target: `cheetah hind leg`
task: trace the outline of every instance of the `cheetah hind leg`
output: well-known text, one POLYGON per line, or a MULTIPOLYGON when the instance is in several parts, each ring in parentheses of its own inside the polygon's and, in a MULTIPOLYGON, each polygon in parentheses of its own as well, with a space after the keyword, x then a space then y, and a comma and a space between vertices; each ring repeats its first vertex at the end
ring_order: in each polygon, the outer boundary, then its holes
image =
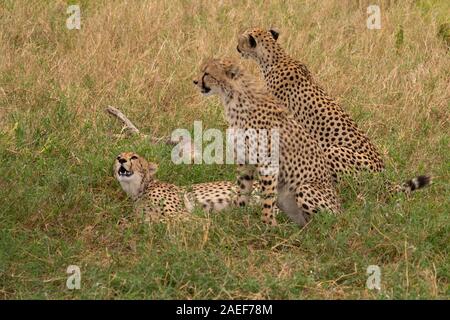
POLYGON ((341 174, 348 174, 353 175, 360 171, 375 172, 379 172, 383 170, 384 166, 383 162, 375 152, 360 153, 345 147, 338 147, 334 146, 324 150, 328 164, 335 177, 341 174))
POLYGON ((278 198, 277 203, 279 208, 289 216, 291 220, 298 224, 302 227, 305 226, 310 219, 312 215, 319 211, 325 209, 337 214, 340 211, 340 207, 336 192, 333 187, 319 184, 310 184, 312 183, 300 185, 295 191, 291 191, 288 187, 283 186, 278 189, 278 198))
POLYGON ((280 210, 284 212, 289 216, 291 220, 298 224, 302 227, 306 225, 306 220, 303 214, 302 209, 298 207, 295 195, 295 193, 288 188, 284 186, 278 189, 277 205, 280 210))

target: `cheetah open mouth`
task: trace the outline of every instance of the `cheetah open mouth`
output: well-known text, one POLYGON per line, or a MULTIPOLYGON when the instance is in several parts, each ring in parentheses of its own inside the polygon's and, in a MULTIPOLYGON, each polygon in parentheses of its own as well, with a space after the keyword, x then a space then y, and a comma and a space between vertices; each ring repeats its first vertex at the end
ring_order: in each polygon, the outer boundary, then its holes
POLYGON ((127 170, 122 166, 121 166, 118 171, 119 178, 120 177, 129 177, 133 175, 133 172, 127 170))

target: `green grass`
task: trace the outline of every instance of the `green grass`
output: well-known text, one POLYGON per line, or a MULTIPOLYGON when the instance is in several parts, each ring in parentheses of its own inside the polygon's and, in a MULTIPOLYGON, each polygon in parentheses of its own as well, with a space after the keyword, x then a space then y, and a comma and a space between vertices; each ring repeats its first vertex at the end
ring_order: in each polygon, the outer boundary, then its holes
MULTIPOLYGON (((446 1, 400 2, 382 9, 382 31, 365 30, 365 8, 343 7, 337 1, 281 3, 273 2, 225 3, 219 8, 182 1, 153 2, 108 6, 108 2, 82 2, 82 30, 65 30, 65 5, 60 3, 6 1, 0 10, 0 161, 0 298, 9 299, 215 299, 219 298, 292 299, 426 299, 449 299, 450 183, 448 74, 450 69, 447 44, 440 27, 445 23, 446 1), (193 120, 202 120, 205 128, 226 128, 219 100, 202 98, 190 83, 202 58, 212 54, 236 56, 235 43, 238 31, 252 25, 277 25, 281 31, 280 40, 290 53, 305 61, 326 89, 337 97, 383 152, 388 168, 385 173, 342 182, 339 188, 345 212, 339 216, 319 215, 303 230, 283 216, 278 216, 279 226, 272 228, 261 225, 259 208, 244 208, 211 215, 198 211, 190 218, 145 226, 131 217, 132 205, 111 174, 113 161, 118 152, 133 150, 160 164, 157 178, 181 185, 234 178, 234 166, 174 165, 170 160, 171 147, 136 138, 115 138, 121 126, 103 111, 108 104, 115 105, 131 118, 141 131, 156 136, 168 135, 175 128, 193 129, 193 120), (389 198, 385 181, 398 182, 421 173, 431 173, 436 178, 432 186, 409 197, 399 195, 389 198), (381 292, 366 289, 366 269, 370 264, 381 267, 381 292), (82 274, 81 289, 72 291, 66 288, 68 265, 79 265, 82 274)), ((253 63, 246 60, 245 65, 257 73, 253 63)))

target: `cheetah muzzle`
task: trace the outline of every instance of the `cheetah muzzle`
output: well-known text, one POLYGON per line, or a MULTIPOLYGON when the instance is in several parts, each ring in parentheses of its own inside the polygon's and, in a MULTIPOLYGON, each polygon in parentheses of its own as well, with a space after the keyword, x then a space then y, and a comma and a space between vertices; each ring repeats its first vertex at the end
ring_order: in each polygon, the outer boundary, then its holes
POLYGON ((131 177, 134 173, 131 171, 129 171, 122 166, 121 166, 118 171, 118 176, 121 177, 131 177))

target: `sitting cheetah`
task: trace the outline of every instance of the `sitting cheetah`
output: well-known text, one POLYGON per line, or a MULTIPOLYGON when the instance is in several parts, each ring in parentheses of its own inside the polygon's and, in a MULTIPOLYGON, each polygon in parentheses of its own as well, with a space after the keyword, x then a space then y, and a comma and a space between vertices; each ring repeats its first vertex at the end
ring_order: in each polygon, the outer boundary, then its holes
MULTIPOLYGON (((319 144, 324 151, 328 163, 336 178, 339 173, 350 174, 363 170, 378 172, 384 170, 384 163, 375 147, 364 133, 358 128, 356 124, 337 102, 326 94, 324 90, 315 82, 311 74, 305 65, 290 57, 277 42, 279 34, 276 30, 265 30, 256 28, 248 30, 239 36, 237 50, 243 58, 250 58, 256 61, 259 66, 269 90, 272 94, 285 104, 294 117, 319 144)), ((425 186, 430 183, 430 176, 419 176, 396 187, 396 190, 408 192, 425 186)))
POLYGON ((143 214, 147 221, 164 216, 183 213, 191 213, 195 207, 199 206, 207 211, 221 211, 231 206, 237 189, 234 183, 225 181, 195 184, 190 188, 184 187, 179 187, 173 184, 157 181, 154 176, 157 170, 157 164, 148 161, 134 152, 123 152, 116 159, 113 167, 114 175, 119 182, 123 190, 134 200, 136 214, 143 214))
MULTIPOLYGON (((238 177, 239 190, 238 197, 239 204, 245 204, 247 200, 245 196, 251 193, 255 171, 259 174, 263 205, 262 214, 263 222, 275 225, 274 201, 277 197, 278 207, 283 211, 295 222, 302 226, 306 224, 311 215, 324 208, 337 214, 340 210, 340 204, 333 184, 332 175, 326 163, 325 155, 315 140, 295 121, 286 108, 261 85, 231 61, 212 59, 203 64, 200 75, 193 82, 204 95, 216 94, 221 97, 225 110, 226 119, 230 128, 241 129, 253 129, 256 134, 246 139, 245 152, 252 153, 247 144, 254 141, 256 137, 265 130, 277 130, 279 134, 279 162, 277 171, 271 170, 270 163, 262 161, 258 158, 254 166, 240 166, 246 169, 246 173, 238 177)), ((269 152, 275 146, 269 143, 269 152)))

